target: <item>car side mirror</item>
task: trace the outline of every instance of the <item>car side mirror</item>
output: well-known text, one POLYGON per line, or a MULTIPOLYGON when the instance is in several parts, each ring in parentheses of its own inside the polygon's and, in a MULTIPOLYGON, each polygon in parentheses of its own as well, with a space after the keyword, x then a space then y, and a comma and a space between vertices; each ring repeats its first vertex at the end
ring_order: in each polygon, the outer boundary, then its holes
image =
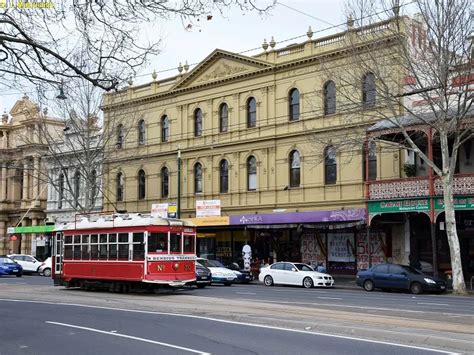
POLYGON ((401 272, 401 275, 405 276, 409 275, 405 272, 401 272))
POLYGON ((296 272, 298 270, 296 268, 292 268, 291 271, 296 272))

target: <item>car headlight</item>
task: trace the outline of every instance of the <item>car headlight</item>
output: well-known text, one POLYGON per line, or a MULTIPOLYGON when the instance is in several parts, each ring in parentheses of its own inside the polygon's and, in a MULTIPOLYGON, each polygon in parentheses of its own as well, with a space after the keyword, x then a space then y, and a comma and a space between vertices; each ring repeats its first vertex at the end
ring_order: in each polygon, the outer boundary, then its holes
POLYGON ((323 279, 323 276, 317 276, 317 279, 323 279))
POLYGON ((424 281, 429 284, 435 284, 437 283, 433 280, 429 278, 424 278, 424 281))

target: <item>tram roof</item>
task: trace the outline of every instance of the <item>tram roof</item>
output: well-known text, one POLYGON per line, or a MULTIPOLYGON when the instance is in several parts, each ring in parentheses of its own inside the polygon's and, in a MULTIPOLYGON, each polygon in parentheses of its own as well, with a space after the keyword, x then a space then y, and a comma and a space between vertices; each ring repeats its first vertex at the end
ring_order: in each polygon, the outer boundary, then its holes
POLYGON ((125 227, 157 225, 160 226, 173 226, 194 227, 195 225, 189 221, 178 219, 144 216, 136 214, 125 215, 100 217, 93 221, 83 215, 79 221, 68 223, 61 225, 56 225, 56 230, 67 230, 90 229, 101 229, 125 227))

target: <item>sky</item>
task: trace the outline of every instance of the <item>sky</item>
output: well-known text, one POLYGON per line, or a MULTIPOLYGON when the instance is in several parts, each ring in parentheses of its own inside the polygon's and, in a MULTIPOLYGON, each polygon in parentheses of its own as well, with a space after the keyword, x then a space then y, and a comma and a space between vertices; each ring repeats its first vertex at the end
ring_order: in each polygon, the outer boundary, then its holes
MULTIPOLYGON (((180 62, 192 65, 197 63, 205 58, 216 48, 238 53, 257 48, 258 50, 246 53, 248 55, 255 54, 262 51, 261 46, 265 38, 269 42, 272 35, 277 43, 276 48, 281 48, 293 43, 301 42, 307 39, 305 35, 310 25, 314 32, 313 39, 345 30, 344 0, 278 0, 276 6, 267 14, 262 15, 255 12, 243 12, 235 8, 225 12, 224 16, 212 13, 212 19, 208 21, 205 17, 195 22, 190 29, 185 29, 188 23, 184 23, 179 19, 173 19, 157 24, 153 24, 143 30, 142 35, 151 38, 158 35, 162 40, 161 53, 152 59, 150 64, 142 69, 134 80, 134 84, 144 83, 152 80, 151 73, 156 70, 160 79, 178 74, 177 68, 180 62), (305 36, 300 38, 292 39, 299 36, 305 36)), ((16 101, 21 98, 24 92, 29 93, 32 88, 26 88, 22 91, 10 89, 0 94, 0 111, 10 111, 16 101)), ((271 0, 257 0, 258 4, 267 5, 271 0)))

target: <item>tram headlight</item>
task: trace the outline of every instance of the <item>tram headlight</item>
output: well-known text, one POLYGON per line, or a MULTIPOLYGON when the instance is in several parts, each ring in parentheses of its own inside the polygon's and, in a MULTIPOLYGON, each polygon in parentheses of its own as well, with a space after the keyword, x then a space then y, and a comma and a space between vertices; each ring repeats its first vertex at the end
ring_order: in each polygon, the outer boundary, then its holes
POLYGON ((174 271, 177 271, 179 268, 179 263, 174 263, 172 267, 174 271))

